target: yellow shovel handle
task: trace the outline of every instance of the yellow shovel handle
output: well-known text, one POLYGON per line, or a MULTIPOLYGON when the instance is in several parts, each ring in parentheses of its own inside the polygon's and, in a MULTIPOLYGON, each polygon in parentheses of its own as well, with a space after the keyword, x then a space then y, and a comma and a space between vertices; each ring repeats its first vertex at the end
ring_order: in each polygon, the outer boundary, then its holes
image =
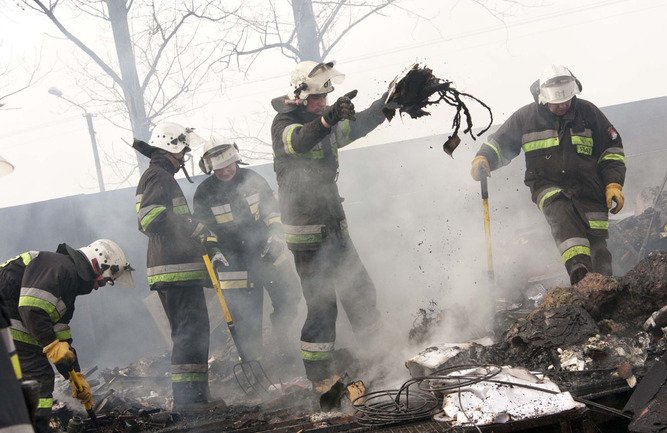
MULTIPOLYGON (((73 368, 69 373, 69 377, 71 381, 74 385, 78 391, 80 391, 84 388, 77 373, 73 368)), ((93 405, 92 402, 89 402, 84 404, 85 409, 88 410, 92 409, 93 405)))

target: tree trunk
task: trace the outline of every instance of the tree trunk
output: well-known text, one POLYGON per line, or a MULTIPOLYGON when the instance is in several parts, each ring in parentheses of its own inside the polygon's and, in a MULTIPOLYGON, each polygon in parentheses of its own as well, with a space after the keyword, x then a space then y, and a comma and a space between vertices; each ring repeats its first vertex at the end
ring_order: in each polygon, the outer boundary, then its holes
POLYGON ((296 30, 300 61, 310 60, 318 62, 323 61, 319 48, 319 43, 317 25, 313 11, 312 0, 292 0, 292 6, 295 26, 296 30))
MULTIPOLYGON (((136 66, 136 59, 134 55, 131 36, 128 23, 128 13, 125 0, 106 0, 121 74, 122 82, 122 89, 134 137, 146 141, 150 139, 150 122, 146 114, 144 97, 141 87, 136 66)), ((139 167, 142 171, 149 165, 145 158, 136 152, 139 167)))

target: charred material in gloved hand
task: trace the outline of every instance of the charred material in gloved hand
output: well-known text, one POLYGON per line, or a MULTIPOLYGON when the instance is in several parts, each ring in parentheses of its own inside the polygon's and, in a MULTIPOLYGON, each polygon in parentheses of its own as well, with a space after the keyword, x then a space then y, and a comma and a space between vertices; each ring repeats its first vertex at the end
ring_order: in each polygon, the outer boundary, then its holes
POLYGON ((452 82, 435 77, 431 69, 416 63, 397 76, 389 86, 388 95, 382 112, 390 122, 398 109, 402 113, 408 113, 413 119, 431 114, 424 109, 429 105, 437 104, 443 101, 457 109, 452 123, 453 133, 443 145, 443 149, 450 157, 461 141, 458 135, 462 113, 466 118, 466 127, 462 133, 470 135, 474 140, 488 130, 493 121, 492 111, 484 102, 469 94, 460 92, 454 88, 452 82), (490 119, 488 125, 476 135, 472 133, 473 122, 469 109, 461 97, 466 97, 472 99, 481 105, 488 111, 490 119), (438 99, 430 100, 432 95, 437 95, 438 99))
POLYGON ((357 94, 357 90, 354 90, 337 99, 335 103, 327 108, 323 115, 323 117, 329 126, 332 126, 338 123, 339 121, 348 119, 356 121, 354 105, 351 101, 357 94))

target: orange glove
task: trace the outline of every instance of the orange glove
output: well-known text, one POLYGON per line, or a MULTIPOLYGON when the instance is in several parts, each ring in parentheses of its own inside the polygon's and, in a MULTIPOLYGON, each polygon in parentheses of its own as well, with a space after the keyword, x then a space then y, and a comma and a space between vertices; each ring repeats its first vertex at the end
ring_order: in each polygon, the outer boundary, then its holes
POLYGON ((622 185, 615 183, 611 183, 606 186, 605 191, 606 204, 608 208, 612 214, 616 214, 623 208, 624 202, 624 196, 622 190, 622 185), (616 205, 612 210, 612 201, 616 203, 616 205))
POLYGON ((480 155, 475 157, 472 161, 471 174, 472 178, 476 181, 480 181, 482 177, 490 177, 490 173, 491 171, 489 163, 486 157, 480 155))
POLYGON ((93 400, 90 386, 81 372, 78 372, 69 374, 76 374, 79 382, 81 386, 81 390, 78 390, 77 387, 73 381, 71 381, 72 389, 72 397, 77 399, 81 401, 83 405, 87 407, 90 406, 92 407, 93 400))
POLYGON ((50 362, 54 364, 65 363, 69 364, 73 363, 76 358, 75 354, 70 349, 69 343, 65 341, 55 340, 43 348, 43 352, 47 357, 50 362))

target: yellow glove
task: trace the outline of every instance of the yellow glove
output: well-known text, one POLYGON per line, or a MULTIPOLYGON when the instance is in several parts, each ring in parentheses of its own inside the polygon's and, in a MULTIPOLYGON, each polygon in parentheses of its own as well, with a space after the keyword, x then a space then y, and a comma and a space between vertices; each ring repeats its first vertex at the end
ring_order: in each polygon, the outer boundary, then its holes
POLYGON ((71 372, 70 375, 76 374, 79 383, 81 387, 81 390, 79 390, 74 382, 71 377, 72 393, 72 397, 77 399, 81 401, 84 406, 88 407, 88 406, 92 407, 93 400, 90 386, 81 372, 71 372))
POLYGON ((63 341, 55 340, 43 348, 43 353, 45 353, 49 361, 54 364, 64 363, 65 362, 69 364, 73 363, 76 357, 74 353, 70 349, 69 343, 63 341))
POLYGON ((480 181, 483 175, 485 177, 490 177, 490 173, 491 171, 489 163, 486 157, 480 155, 475 157, 472 161, 471 176, 476 181, 480 181))
POLYGON ((606 204, 608 208, 612 214, 616 214, 623 208, 624 202, 624 196, 622 190, 622 185, 615 183, 611 183, 606 186, 605 191, 606 204), (616 202, 616 206, 612 209, 612 201, 616 202))

